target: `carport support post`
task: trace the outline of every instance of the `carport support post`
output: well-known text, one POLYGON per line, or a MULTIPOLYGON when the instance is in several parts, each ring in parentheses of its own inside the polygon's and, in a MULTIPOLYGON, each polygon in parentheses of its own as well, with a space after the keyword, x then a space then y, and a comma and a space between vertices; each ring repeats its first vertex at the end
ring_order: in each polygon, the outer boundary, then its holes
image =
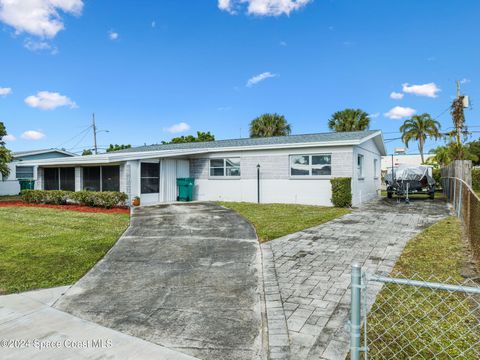
POLYGON ((361 324, 361 268, 359 264, 356 263, 352 265, 351 280, 351 309, 350 332, 350 356, 351 360, 360 360, 360 352, 361 338, 360 339, 361 324))
POLYGON ((257 195, 257 203, 260 203, 260 164, 257 164, 257 195))

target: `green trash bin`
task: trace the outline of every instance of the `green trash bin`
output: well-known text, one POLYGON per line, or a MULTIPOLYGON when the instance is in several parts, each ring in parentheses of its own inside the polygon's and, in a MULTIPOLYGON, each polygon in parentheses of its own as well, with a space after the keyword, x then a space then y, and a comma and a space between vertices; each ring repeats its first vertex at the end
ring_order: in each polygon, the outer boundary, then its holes
POLYGON ((19 179, 20 189, 21 190, 33 190, 34 188, 35 180, 27 179, 19 179))
POLYGON ((193 178, 177 178, 178 193, 177 200, 178 201, 192 201, 193 197, 193 189, 195 181, 195 179, 193 178))

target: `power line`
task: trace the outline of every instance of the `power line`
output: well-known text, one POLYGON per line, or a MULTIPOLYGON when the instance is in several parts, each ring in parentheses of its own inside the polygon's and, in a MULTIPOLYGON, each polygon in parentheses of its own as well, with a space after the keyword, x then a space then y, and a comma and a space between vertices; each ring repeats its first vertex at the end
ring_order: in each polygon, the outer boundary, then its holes
POLYGON ((91 125, 89 125, 89 126, 71 138, 56 147, 60 148, 71 141, 80 136, 86 132, 91 128, 91 125))

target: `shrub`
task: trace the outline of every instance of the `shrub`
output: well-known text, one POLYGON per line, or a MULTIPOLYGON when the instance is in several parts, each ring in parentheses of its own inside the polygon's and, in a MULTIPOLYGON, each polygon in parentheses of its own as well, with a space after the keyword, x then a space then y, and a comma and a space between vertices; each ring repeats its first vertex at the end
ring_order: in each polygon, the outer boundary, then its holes
POLYGON ((21 195, 22 199, 28 203, 43 204, 48 204, 61 205, 66 204, 70 196, 71 192, 67 191, 57 190, 48 190, 50 191, 42 190, 22 190, 21 195))
POLYGON ((472 186, 474 190, 479 191, 480 191, 480 168, 475 168, 477 169, 472 169, 472 186))
POLYGON ((332 187, 332 197, 331 201, 335 207, 350 207, 352 204, 351 178, 344 177, 346 178, 335 178, 330 180, 332 187))
POLYGON ((128 197, 125 193, 119 192, 102 192, 84 191, 80 191, 71 194, 71 199, 79 204, 88 206, 97 207, 111 208, 120 205, 124 205, 128 197))
POLYGON ((432 176, 435 181, 436 184, 435 185, 437 189, 442 187, 441 176, 441 169, 434 168, 433 170, 432 168, 432 176))
POLYGON ((85 206, 111 208, 120 205, 124 205, 128 197, 125 193, 119 192, 101 192, 85 191, 73 192, 57 190, 22 190, 21 195, 22 199, 27 203, 42 204, 50 204, 61 205, 66 204, 68 200, 72 201, 85 206))

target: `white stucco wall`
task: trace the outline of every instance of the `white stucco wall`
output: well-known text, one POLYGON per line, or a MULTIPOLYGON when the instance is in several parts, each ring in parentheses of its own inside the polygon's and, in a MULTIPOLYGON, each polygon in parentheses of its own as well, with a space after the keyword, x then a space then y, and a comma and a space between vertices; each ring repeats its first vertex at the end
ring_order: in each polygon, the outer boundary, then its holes
POLYGON ((302 149, 284 149, 264 151, 249 151, 225 153, 214 153, 191 160, 191 174, 196 180, 194 199, 202 201, 234 201, 257 202, 257 178, 256 165, 260 164, 260 202, 265 203, 290 203, 331 206, 331 186, 330 179, 334 177, 352 177, 352 169, 353 147, 348 146, 340 147, 325 147, 302 149), (317 177, 290 177, 290 155, 308 155, 311 154, 331 154, 332 175, 317 177), (209 176, 209 158, 240 157, 241 178, 219 178, 209 176))
POLYGON ((353 154, 353 163, 352 194, 352 202, 353 206, 359 205, 362 202, 374 199, 378 196, 378 193, 381 186, 381 155, 373 140, 370 140, 360 145, 354 147, 353 154), (357 155, 363 155, 364 162, 363 167, 363 173, 362 177, 358 172, 357 163, 357 155), (377 166, 376 173, 374 170, 374 159, 377 159, 377 166))

